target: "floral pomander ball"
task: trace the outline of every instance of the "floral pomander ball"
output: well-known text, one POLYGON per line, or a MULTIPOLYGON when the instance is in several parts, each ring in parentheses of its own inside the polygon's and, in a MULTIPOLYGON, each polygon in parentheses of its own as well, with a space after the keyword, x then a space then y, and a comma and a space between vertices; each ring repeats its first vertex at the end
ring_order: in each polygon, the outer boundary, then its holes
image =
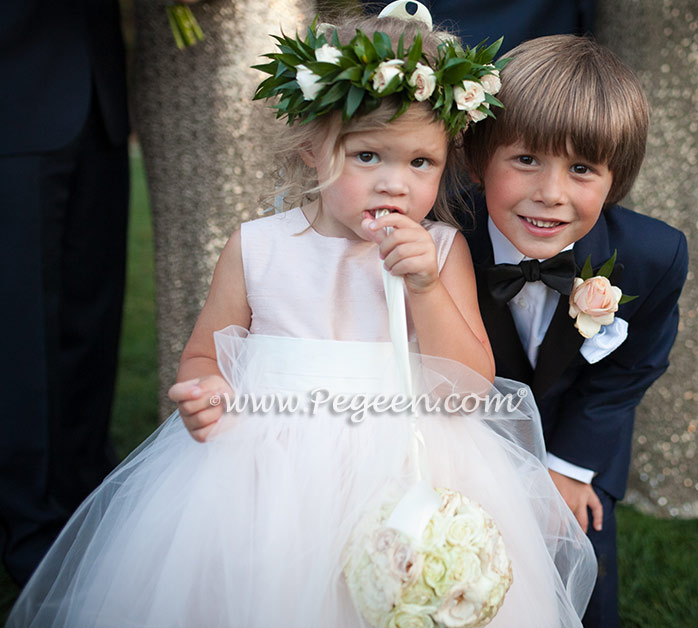
POLYGON ((344 574, 353 602, 366 621, 377 628, 473 628, 487 625, 497 613, 513 580, 511 564, 505 550, 503 539, 493 519, 481 507, 458 492, 446 489, 436 489, 442 504, 432 516, 419 541, 385 524, 396 503, 386 504, 376 511, 367 513, 356 527, 345 549, 344 560, 344 574))

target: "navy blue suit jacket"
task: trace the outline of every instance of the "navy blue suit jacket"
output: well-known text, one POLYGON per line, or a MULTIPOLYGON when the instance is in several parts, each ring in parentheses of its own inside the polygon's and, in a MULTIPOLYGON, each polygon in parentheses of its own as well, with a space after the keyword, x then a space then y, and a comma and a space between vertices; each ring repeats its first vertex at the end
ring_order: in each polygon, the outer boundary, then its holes
POLYGON ((638 295, 637 299, 620 306, 617 315, 628 322, 628 338, 607 357, 590 365, 579 352, 583 340, 568 313, 568 298, 562 297, 540 348, 536 369, 532 368, 519 339, 508 305, 495 302, 488 292, 484 272, 493 262, 492 246, 487 229, 487 214, 480 208, 464 232, 469 243, 476 271, 480 309, 495 355, 497 375, 522 381, 530 385, 541 413, 547 450, 555 455, 574 464, 598 472, 592 482, 619 500, 624 495, 629 467, 635 410, 647 389, 668 367, 668 357, 676 335, 679 317, 677 301, 686 277, 688 257, 686 239, 682 233, 660 221, 614 205, 604 210, 594 228, 573 247, 579 271, 589 254, 595 270, 617 251, 616 268, 610 281, 628 295, 638 295))
POLYGON ((65 146, 77 137, 85 122, 94 90, 107 134, 114 144, 123 144, 127 141, 128 129, 123 42, 120 28, 118 0, 3 0, 0 10, 0 72, 3 82, 0 110, 2 129, 0 136, 0 155, 22 154, 55 150, 65 146))

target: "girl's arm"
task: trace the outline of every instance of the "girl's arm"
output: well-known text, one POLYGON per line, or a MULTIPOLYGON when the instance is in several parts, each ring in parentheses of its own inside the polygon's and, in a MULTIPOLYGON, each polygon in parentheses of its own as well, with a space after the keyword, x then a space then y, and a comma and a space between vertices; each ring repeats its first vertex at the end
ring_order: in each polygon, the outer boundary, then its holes
POLYGON ((406 216, 394 213, 372 221, 374 226, 365 225, 379 243, 380 253, 388 270, 405 278, 409 306, 421 353, 448 358, 465 364, 492 382, 495 372, 494 360, 479 309, 474 271, 467 243, 461 234, 457 234, 440 274, 433 239, 423 227, 406 216), (389 226, 396 227, 390 235, 385 236, 382 228, 389 226))
POLYGON ((234 394, 218 370, 213 333, 230 325, 237 325, 250 329, 251 313, 247 300, 242 260, 240 233, 239 229, 231 237, 224 248, 217 263, 207 299, 181 356, 176 384, 170 388, 169 395, 172 400, 177 402, 184 423, 194 439, 203 442, 214 427, 224 410, 224 404, 211 405, 210 400, 214 394, 234 394))

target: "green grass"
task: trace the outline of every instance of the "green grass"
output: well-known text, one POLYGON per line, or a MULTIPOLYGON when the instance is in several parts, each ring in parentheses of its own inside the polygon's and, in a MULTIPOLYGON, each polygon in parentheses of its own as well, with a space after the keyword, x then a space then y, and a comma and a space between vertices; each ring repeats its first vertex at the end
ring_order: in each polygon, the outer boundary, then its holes
MULTIPOLYGON (((698 624, 698 521, 658 520, 621 505, 617 508, 619 537, 620 604, 623 628, 695 628, 698 624)), ((133 160, 133 172, 127 294, 112 431, 118 451, 122 457, 151 432, 157 423, 155 318, 151 228, 145 185, 140 159, 136 155, 133 160)), ((17 594, 17 590, 0 566, 0 625, 4 620, 17 594)))

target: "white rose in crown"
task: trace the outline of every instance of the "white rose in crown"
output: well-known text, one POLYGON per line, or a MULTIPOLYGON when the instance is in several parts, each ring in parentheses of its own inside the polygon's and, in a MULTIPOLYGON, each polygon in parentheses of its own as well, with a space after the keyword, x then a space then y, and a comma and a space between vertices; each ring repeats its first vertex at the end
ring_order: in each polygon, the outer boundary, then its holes
MULTIPOLYGON (((487 118, 487 114, 477 109, 468 112, 468 116, 471 121, 475 123, 483 120, 487 118)), ((484 106, 488 108, 488 103, 484 103, 484 106)))
POLYGON ((513 580, 511 564, 505 550, 503 539, 492 517, 479 505, 455 491, 437 488, 436 508, 418 540, 387 525, 396 503, 384 503, 379 510, 366 513, 353 531, 344 551, 344 576, 354 604, 366 621, 373 626, 383 628, 474 628, 488 624, 497 613, 513 580))
POLYGON ((342 58, 342 54, 340 50, 328 44, 325 44, 315 51, 316 60, 318 61, 337 65, 342 58))
POLYGON ((459 86, 454 87, 453 92, 453 97, 457 107, 459 110, 472 111, 476 109, 485 102, 485 91, 480 83, 466 80, 459 86))
POLYGON ((395 77, 401 77, 403 73, 402 67, 403 61, 399 59, 391 59, 391 60, 380 63, 377 67, 373 77, 373 89, 379 93, 383 92, 395 77))
POLYGON ((480 80, 483 88, 485 92, 494 95, 498 93, 501 88, 501 81, 499 75, 499 71, 495 69, 493 65, 490 65, 491 73, 483 75, 480 80))
POLYGON ((597 274, 593 276, 590 256, 586 261, 581 273, 581 277, 576 277, 569 299, 569 316, 575 319, 575 326, 583 337, 587 339, 594 337, 600 331, 602 326, 612 325, 619 305, 634 300, 636 296, 623 295, 621 289, 611 284, 609 278, 615 264, 617 252, 614 252, 613 256, 602 265, 597 274))
POLYGON ((321 89, 323 85, 319 82, 320 77, 314 73, 308 68, 300 63, 296 68, 296 80, 303 94, 304 100, 314 100, 321 89))
POLYGON ((432 94, 436 86, 436 77, 434 72, 430 67, 418 62, 415 69, 408 79, 408 84, 416 88, 414 95, 416 101, 422 102, 428 99, 432 94))

